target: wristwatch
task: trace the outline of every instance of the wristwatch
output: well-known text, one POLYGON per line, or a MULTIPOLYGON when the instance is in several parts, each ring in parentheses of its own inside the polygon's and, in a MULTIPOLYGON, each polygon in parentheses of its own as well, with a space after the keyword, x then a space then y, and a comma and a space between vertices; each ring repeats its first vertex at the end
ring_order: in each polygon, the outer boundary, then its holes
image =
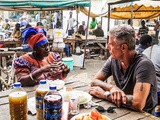
POLYGON ((110 94, 110 93, 111 92, 107 91, 103 94, 105 95, 105 99, 109 99, 108 98, 110 94))

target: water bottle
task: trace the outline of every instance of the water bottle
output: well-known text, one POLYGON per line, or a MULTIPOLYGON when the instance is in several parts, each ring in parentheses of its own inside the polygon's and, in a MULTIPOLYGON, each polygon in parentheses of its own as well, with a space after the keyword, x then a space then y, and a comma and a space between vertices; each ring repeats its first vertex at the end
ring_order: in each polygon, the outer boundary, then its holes
POLYGON ((48 86, 46 83, 46 80, 42 80, 41 79, 40 84, 36 90, 35 94, 36 104, 36 114, 37 120, 44 120, 43 115, 43 101, 45 94, 49 91, 48 86))
POLYGON ((28 112, 27 99, 27 94, 23 89, 22 87, 21 89, 21 84, 20 82, 16 82, 15 84, 14 82, 14 88, 9 95, 9 102, 10 116, 10 120, 28 120, 28 114, 27 116, 28 112))
POLYGON ((62 97, 57 91, 57 90, 56 86, 50 86, 49 89, 50 89, 48 93, 45 95, 43 104, 44 106, 44 114, 43 112, 44 116, 44 120, 61 120, 62 114, 62 97))

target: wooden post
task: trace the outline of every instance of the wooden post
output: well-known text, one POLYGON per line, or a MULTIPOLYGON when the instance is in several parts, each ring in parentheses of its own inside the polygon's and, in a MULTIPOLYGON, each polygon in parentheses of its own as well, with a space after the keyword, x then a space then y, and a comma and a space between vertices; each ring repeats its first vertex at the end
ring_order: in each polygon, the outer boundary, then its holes
POLYGON ((89 8, 88 17, 87 26, 87 30, 85 36, 85 41, 84 54, 83 65, 81 69, 86 69, 84 68, 85 60, 86 50, 86 46, 87 42, 88 32, 89 20, 90 16, 91 6, 89 8))

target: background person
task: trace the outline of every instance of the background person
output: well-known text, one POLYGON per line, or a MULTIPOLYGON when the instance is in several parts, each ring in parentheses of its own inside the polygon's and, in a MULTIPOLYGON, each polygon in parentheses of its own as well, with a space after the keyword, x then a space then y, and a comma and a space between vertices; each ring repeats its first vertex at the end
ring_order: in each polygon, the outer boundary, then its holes
POLYGON ((159 39, 158 39, 160 27, 160 24, 158 20, 154 19, 155 27, 154 25, 155 37, 155 44, 159 44, 159 39))
POLYGON ((85 34, 87 34, 87 29, 88 29, 85 23, 85 21, 82 21, 83 29, 84 27, 85 34))
POLYGON ((139 38, 143 36, 144 35, 148 34, 149 28, 145 26, 145 21, 143 19, 141 22, 141 26, 138 31, 138 34, 139 38))
POLYGON ((109 51, 111 56, 110 57, 102 68, 95 76, 91 83, 92 88, 91 86, 89 93, 99 98, 106 99, 112 102, 119 107, 122 105, 128 108, 138 111, 145 111, 154 114, 154 109, 157 103, 157 84, 155 70, 153 64, 145 55, 141 54, 137 54, 135 50, 135 32, 131 26, 127 26, 123 25, 124 26, 118 26, 113 28, 109 33, 109 41, 107 47, 109 51), (105 82, 106 79, 112 75, 116 85, 112 85, 108 83, 105 82))
POLYGON ((84 26, 82 25, 80 25, 77 31, 77 32, 79 35, 83 35, 84 37, 85 33, 84 26))
POLYGON ((29 46, 33 49, 32 53, 28 53, 14 60, 15 75, 17 76, 18 80, 19 81, 21 82, 23 86, 31 86, 39 83, 39 80, 45 79, 46 80, 64 79, 67 75, 69 72, 69 68, 63 63, 61 61, 60 55, 57 53, 49 52, 49 47, 48 40, 44 34, 43 33, 39 33, 36 29, 31 27, 31 28, 26 29, 23 33, 24 41, 28 41, 29 46))
POLYGON ((20 29, 20 25, 21 24, 17 23, 16 22, 15 27, 11 35, 11 36, 13 39, 18 41, 21 40, 22 36, 22 34, 20 29))
POLYGON ((55 48, 56 49, 57 46, 58 49, 58 46, 57 45, 60 44, 64 44, 64 50, 67 57, 71 56, 70 49, 68 45, 63 42, 63 38, 65 38, 66 34, 64 30, 63 30, 61 25, 62 25, 60 21, 58 20, 56 25, 56 29, 53 29, 53 39, 54 37, 53 46, 53 50, 55 48), (55 46, 54 48, 54 44, 56 44, 56 46, 56 48, 55 46), (55 42, 56 41, 58 42, 55 42))
POLYGON ((0 32, 2 30, 3 22, 1 15, 0 18, 0 32))
POLYGON ((6 18, 4 24, 3 22, 2 29, 5 30, 9 30, 10 28, 9 20, 10 19, 6 18))
POLYGON ((45 31, 49 31, 48 30, 47 20, 45 16, 44 15, 41 21, 42 24, 45 31))
POLYGON ((68 36, 72 36, 73 32, 74 34, 74 29, 75 25, 74 25, 76 20, 73 18, 72 19, 72 14, 74 13, 70 12, 70 16, 68 20, 67 21, 67 27, 66 34, 68 31, 68 36))
POLYGON ((104 37, 104 32, 100 23, 99 25, 98 23, 97 27, 98 28, 93 31, 93 35, 95 35, 97 37, 104 37))
POLYGON ((152 45, 152 37, 149 35, 144 35, 140 38, 139 42, 140 40, 140 42, 137 48, 136 47, 136 51, 139 53, 142 53, 145 49, 152 45))
POLYGON ((155 67, 156 73, 157 83, 158 91, 160 91, 160 58, 159 60, 160 52, 160 46, 158 45, 152 45, 150 46, 143 51, 143 55, 144 53, 153 63, 155 67))
POLYGON ((98 23, 99 22, 95 19, 97 18, 92 18, 92 21, 90 22, 89 29, 89 34, 92 34, 93 31, 96 27, 98 23))
POLYGON ((99 23, 97 22, 96 18, 92 18, 92 22, 91 20, 89 28, 91 29, 95 29, 97 24, 99 23))

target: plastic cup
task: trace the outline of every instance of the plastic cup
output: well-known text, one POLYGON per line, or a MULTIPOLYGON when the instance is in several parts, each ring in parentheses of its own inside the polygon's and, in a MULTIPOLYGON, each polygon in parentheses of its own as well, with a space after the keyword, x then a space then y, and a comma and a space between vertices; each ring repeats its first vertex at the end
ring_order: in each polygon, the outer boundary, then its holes
POLYGON ((79 103, 79 96, 74 96, 70 98, 70 114, 74 115, 79 114, 79 106, 80 108, 79 103))

